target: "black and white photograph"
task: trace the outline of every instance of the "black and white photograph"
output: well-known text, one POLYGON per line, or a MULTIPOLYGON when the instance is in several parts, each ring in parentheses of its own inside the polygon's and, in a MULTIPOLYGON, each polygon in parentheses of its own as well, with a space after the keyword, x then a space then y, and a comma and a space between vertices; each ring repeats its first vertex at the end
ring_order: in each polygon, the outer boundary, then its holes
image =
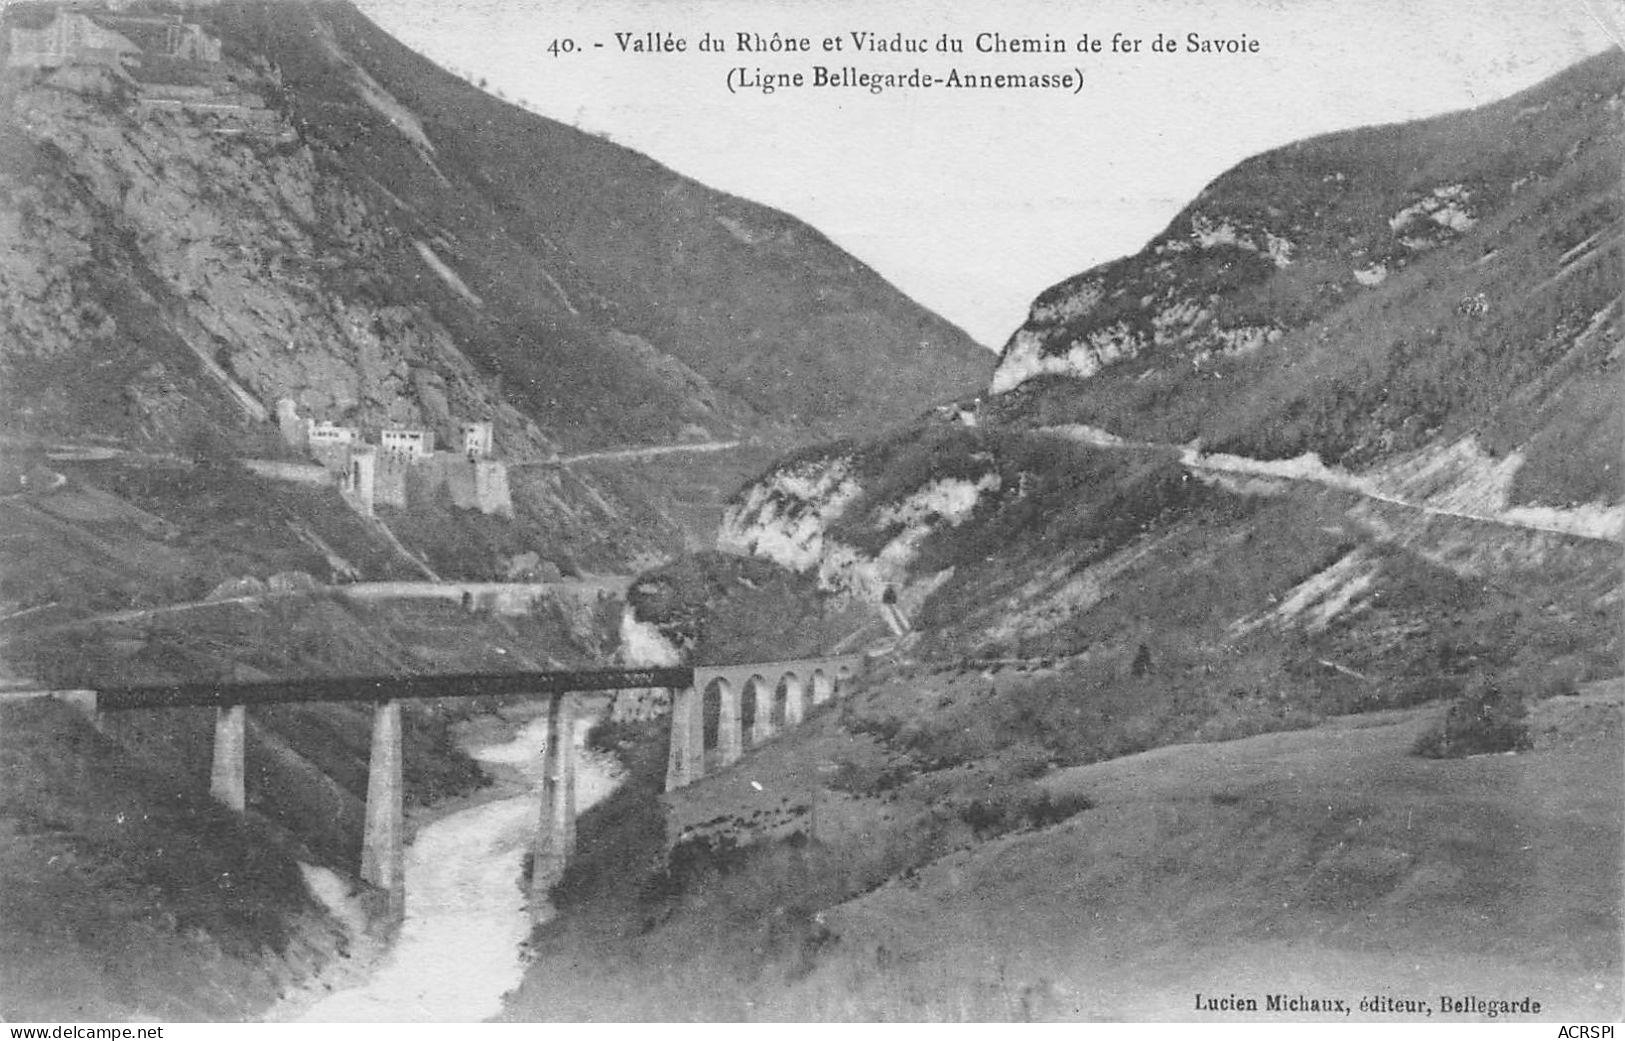
POLYGON ((278 1036, 332 1024, 1183 1023, 1234 1033, 1289 1023, 1383 1029, 1537 1026, 1540 1037, 1607 1039, 1625 1016, 1625 690, 1621 566, 1625 535, 1625 8, 1595 0, 0 0, 0 1018, 13 1038, 190 1038, 192 1024, 275 1024, 278 1036))

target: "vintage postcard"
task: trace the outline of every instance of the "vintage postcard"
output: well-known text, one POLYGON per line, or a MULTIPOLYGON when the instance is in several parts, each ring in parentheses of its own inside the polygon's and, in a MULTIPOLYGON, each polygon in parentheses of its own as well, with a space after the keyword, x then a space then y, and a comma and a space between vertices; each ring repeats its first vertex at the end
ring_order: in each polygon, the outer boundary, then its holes
POLYGON ((1622 294, 1625 61, 1619 7, 1594 0, 1148 0, 858 3, 854 0, 10 0, 0 16, 0 1018, 43 1036, 186 1037, 187 1024, 1035 1022, 1524 1026, 1601 1039, 1622 1016, 1622 294))

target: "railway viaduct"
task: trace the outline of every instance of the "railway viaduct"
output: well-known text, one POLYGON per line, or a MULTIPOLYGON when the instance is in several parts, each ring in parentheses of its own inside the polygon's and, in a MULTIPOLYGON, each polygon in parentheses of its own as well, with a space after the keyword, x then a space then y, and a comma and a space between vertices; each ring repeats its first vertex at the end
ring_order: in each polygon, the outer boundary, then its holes
POLYGON ((802 721, 809 705, 816 706, 844 693, 851 680, 864 667, 861 655, 799 660, 695 667, 691 684, 672 690, 672 722, 666 786, 667 792, 688 785, 714 770, 729 767, 749 750, 802 721))
POLYGON ((216 708, 210 795, 239 814, 246 812, 246 714, 249 707, 292 702, 371 702, 374 708, 359 878, 388 894, 389 917, 398 922, 405 909, 403 773, 401 701, 411 699, 504 696, 548 697, 548 721, 541 796, 533 842, 532 909, 544 907, 547 890, 559 877, 575 848, 574 693, 629 688, 668 688, 673 709, 667 790, 696 781, 707 772, 705 705, 715 704, 717 721, 711 763, 722 768, 741 757, 747 747, 741 705, 751 710, 750 747, 803 719, 809 692, 815 705, 841 692, 863 664, 859 656, 720 666, 560 670, 474 674, 312 678, 239 683, 191 683, 151 686, 101 686, 89 691, 56 692, 93 713, 193 706, 216 708))

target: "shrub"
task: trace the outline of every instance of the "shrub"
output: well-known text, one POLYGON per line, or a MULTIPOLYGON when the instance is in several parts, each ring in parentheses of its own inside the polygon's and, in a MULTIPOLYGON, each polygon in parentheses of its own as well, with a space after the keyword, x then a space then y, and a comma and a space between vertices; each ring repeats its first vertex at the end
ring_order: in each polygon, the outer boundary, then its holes
POLYGON ((905 785, 920 773, 918 767, 907 761, 889 761, 878 764, 865 764, 843 759, 827 786, 832 790, 858 796, 874 796, 895 790, 905 785))
POLYGON ((612 754, 624 751, 650 731, 649 721, 632 721, 616 720, 606 717, 595 722, 589 729, 585 739, 585 747, 595 751, 612 754))
POLYGON ((1056 824, 1092 807, 1092 801, 1081 795, 1063 795, 1058 797, 1045 790, 1030 789, 1009 791, 985 797, 975 798, 956 806, 958 817, 971 828, 978 839, 986 839, 1000 834, 1025 828, 1043 828, 1056 824))
POLYGON ((1047 827, 1065 820, 1077 814, 1093 808, 1094 802, 1081 794, 1063 794, 1058 796, 1045 792, 1027 806, 1027 818, 1033 828, 1047 827))
POLYGON ((1527 710, 1519 694, 1502 690, 1492 681, 1477 681, 1469 687, 1467 694, 1453 703, 1440 724, 1420 737, 1413 748, 1413 753, 1430 758, 1457 758, 1478 754, 1522 750, 1530 747, 1526 721, 1527 710))
POLYGON ((705 835, 685 838, 674 845, 667 857, 666 873, 680 887, 708 874, 726 874, 737 872, 750 861, 752 853, 748 846, 741 846, 733 837, 726 835, 705 835))

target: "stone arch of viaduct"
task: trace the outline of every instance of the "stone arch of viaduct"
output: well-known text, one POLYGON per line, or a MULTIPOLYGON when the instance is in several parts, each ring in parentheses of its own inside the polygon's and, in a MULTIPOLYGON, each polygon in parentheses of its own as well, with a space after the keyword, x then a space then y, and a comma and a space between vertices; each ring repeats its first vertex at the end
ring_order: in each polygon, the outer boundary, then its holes
POLYGON ((672 691, 672 723, 666 787, 667 792, 696 781, 713 770, 726 768, 741 758, 747 750, 774 738, 778 733, 801 722, 809 708, 843 695, 864 663, 861 655, 715 666, 695 666, 692 686, 672 691))

